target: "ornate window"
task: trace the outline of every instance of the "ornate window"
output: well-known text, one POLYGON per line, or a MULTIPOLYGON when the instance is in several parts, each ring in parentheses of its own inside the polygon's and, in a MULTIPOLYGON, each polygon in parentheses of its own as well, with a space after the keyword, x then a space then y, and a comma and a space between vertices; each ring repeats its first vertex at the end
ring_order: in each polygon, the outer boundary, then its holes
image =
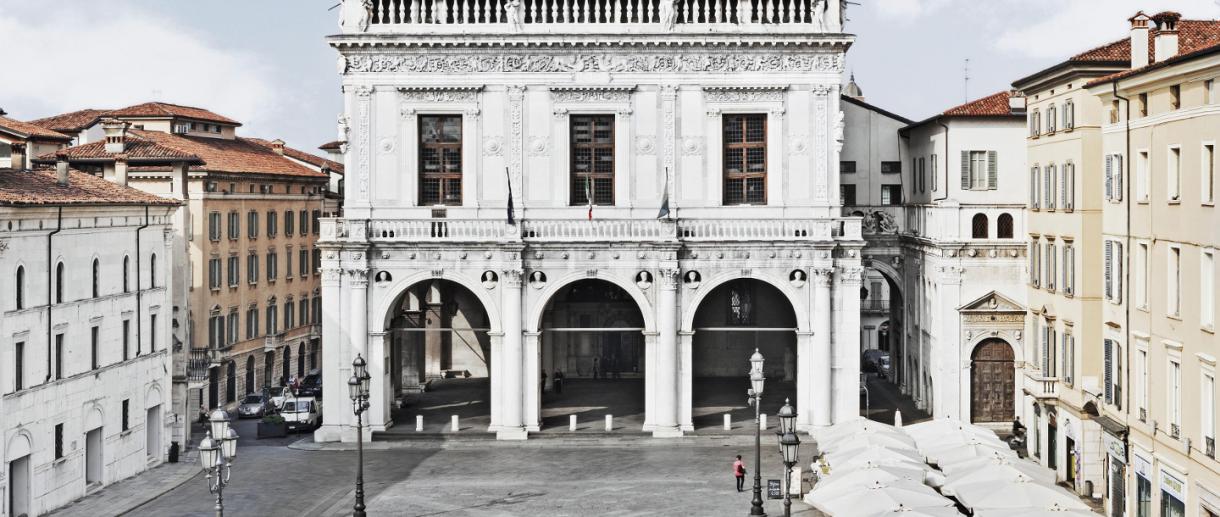
POLYGON ((972 221, 972 238, 977 239, 987 239, 989 234, 989 222, 988 218, 985 214, 979 213, 973 216, 972 221))
POLYGON ((615 120, 613 115, 570 115, 570 126, 571 151, 570 158, 570 203, 577 206, 588 204, 590 195, 594 205, 614 205, 614 175, 615 169, 614 154, 615 120))
POLYGON ((766 152, 767 122, 765 114, 743 114, 739 115, 723 115, 724 186, 723 203, 727 205, 752 204, 766 204, 766 179, 767 171, 766 152))
POLYGON ((1014 227, 1013 218, 1009 213, 1002 213, 997 220, 997 238, 1004 239, 1009 239, 1013 238, 1014 227))
POLYGON ((744 282, 737 282, 729 288, 728 299, 728 324, 735 326, 746 326, 754 324, 754 318, 752 298, 752 291, 749 285, 744 282))
POLYGON ((419 137, 420 205, 460 205, 462 201, 462 119, 460 115, 424 115, 419 117, 419 137))

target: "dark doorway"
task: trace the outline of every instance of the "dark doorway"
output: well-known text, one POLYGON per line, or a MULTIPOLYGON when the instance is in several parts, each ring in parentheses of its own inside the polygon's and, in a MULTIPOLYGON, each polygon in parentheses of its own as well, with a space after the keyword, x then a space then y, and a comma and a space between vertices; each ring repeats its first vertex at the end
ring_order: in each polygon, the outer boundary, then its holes
POLYGON ((754 411, 746 405, 751 355, 757 350, 764 356, 765 387, 761 412, 773 415, 788 399, 795 407, 796 353, 796 315, 791 303, 779 289, 763 281, 752 279, 737 279, 716 287, 700 302, 694 317, 694 334, 692 342, 692 363, 691 422, 695 429, 723 426, 723 414, 729 413, 735 426, 754 419, 754 411))
POLYGON ((568 427, 570 415, 576 415, 579 423, 604 419, 605 414, 615 415, 616 426, 639 429, 643 427, 645 410, 644 395, 645 359, 643 315, 635 300, 618 285, 602 280, 589 279, 575 282, 557 291, 547 303, 540 326, 541 332, 539 390, 541 427, 568 427))
POLYGON ((226 380, 226 402, 234 402, 236 399, 237 385, 236 362, 231 360, 227 363, 226 380))
POLYGON ((216 366, 209 369, 209 384, 208 388, 209 400, 208 398, 209 408, 217 408, 220 404, 219 399, 220 371, 220 367, 216 366))

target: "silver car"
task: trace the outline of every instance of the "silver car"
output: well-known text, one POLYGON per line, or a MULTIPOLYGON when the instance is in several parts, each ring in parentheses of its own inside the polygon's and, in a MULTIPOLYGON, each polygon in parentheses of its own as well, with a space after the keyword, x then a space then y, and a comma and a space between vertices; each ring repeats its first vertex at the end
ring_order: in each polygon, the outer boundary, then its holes
POLYGON ((242 401, 237 410, 239 418, 256 418, 264 416, 267 410, 268 402, 266 398, 260 394, 248 394, 242 401))

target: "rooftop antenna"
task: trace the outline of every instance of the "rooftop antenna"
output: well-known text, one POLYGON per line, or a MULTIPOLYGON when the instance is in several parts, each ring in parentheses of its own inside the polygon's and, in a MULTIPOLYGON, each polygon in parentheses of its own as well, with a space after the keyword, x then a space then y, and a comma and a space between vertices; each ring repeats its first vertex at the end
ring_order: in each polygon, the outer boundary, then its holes
POLYGON ((963 76, 963 93, 964 97, 963 102, 969 102, 968 85, 970 79, 969 72, 969 65, 970 59, 966 58, 964 61, 963 76))

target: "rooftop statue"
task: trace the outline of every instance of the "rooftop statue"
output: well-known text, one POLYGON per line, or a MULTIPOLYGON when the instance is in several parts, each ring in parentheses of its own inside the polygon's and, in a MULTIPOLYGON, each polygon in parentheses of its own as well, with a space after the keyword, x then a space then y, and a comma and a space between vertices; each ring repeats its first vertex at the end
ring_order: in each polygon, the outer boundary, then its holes
POLYGON ((340 29, 350 31, 366 32, 368 29, 373 17, 373 0, 342 0, 340 6, 340 14, 339 25, 340 29))

